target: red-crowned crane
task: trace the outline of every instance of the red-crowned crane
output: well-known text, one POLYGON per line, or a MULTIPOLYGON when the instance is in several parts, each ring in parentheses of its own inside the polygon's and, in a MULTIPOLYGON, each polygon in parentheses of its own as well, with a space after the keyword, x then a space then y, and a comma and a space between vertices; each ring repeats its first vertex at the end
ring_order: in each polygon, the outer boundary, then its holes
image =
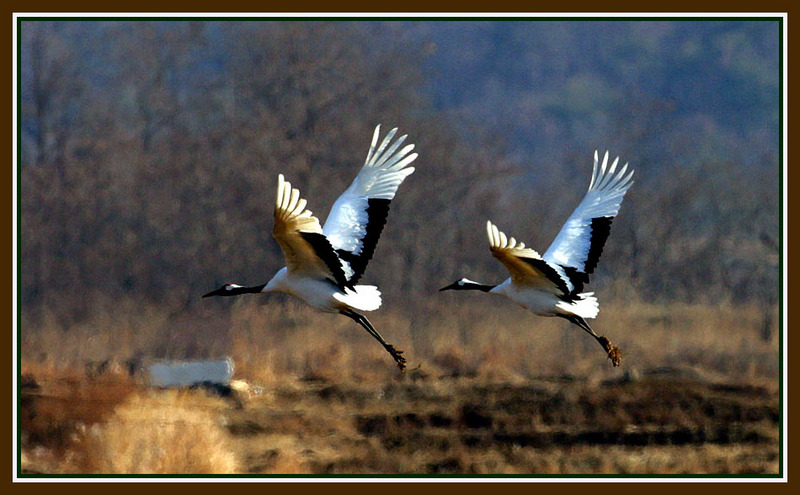
POLYGON ((370 285, 356 285, 373 255, 378 240, 386 222, 390 203, 401 183, 415 170, 409 166, 418 156, 412 143, 400 148, 407 136, 403 135, 392 143, 398 128, 392 129, 379 144, 380 130, 379 124, 375 129, 365 163, 351 184, 335 202, 324 225, 306 208, 307 200, 300 198, 300 192, 279 174, 274 217, 273 235, 284 255, 286 266, 278 271, 269 282, 254 286, 243 286, 229 283, 203 296, 233 296, 250 293, 284 292, 298 297, 313 307, 325 312, 337 312, 353 320, 379 341, 394 359, 402 372, 407 363, 402 352, 386 342, 366 317, 358 312, 377 310, 381 305, 381 295, 377 287, 370 285))
POLYGON ((476 290, 505 296, 537 315, 561 317, 577 325, 595 338, 606 351, 614 366, 620 366, 622 353, 606 337, 598 335, 586 322, 585 318, 595 318, 599 312, 598 302, 593 292, 582 292, 597 264, 614 218, 617 214, 625 194, 632 184, 633 170, 626 175, 627 163, 616 173, 619 157, 608 167, 608 151, 600 165, 597 151, 595 151, 593 173, 587 193, 543 256, 512 237, 508 237, 488 220, 487 229, 491 254, 501 262, 511 274, 510 278, 497 285, 482 284, 463 278, 439 290, 476 290))

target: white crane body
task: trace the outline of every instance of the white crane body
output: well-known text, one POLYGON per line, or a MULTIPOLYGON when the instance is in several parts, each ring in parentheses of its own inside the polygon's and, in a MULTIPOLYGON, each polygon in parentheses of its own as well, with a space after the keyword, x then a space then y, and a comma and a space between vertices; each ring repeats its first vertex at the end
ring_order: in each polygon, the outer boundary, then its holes
POLYGON ((417 157, 413 143, 400 148, 405 139, 405 134, 392 142, 398 129, 391 129, 379 144, 380 128, 379 124, 375 129, 365 163, 351 184, 334 203, 323 227, 307 206, 307 201, 279 174, 274 216, 273 236, 282 250, 286 263, 267 283, 254 286, 227 284, 203 296, 232 296, 248 293, 283 292, 297 297, 320 311, 333 313, 337 312, 354 320, 378 340, 392 356, 402 371, 405 367, 405 359, 400 351, 388 344, 367 319, 356 311, 374 311, 382 305, 381 292, 373 285, 357 285, 375 251, 375 247, 386 222, 390 203, 400 185, 415 169, 409 166, 417 157))
POLYGON ((312 278, 295 276, 285 267, 277 272, 261 291, 262 293, 279 292, 290 294, 301 299, 311 306, 320 311, 333 313, 350 308, 361 311, 375 311, 381 306, 381 295, 377 287, 370 285, 357 285, 352 289, 346 288, 342 290, 334 283, 327 279, 312 278))
POLYGON ((539 316, 554 316, 554 312, 565 315, 575 314, 585 318, 595 318, 599 311, 597 300, 592 293, 580 293, 581 298, 573 301, 553 301, 553 292, 547 290, 526 288, 522 288, 512 283, 510 278, 489 291, 489 293, 504 296, 531 312, 539 316))

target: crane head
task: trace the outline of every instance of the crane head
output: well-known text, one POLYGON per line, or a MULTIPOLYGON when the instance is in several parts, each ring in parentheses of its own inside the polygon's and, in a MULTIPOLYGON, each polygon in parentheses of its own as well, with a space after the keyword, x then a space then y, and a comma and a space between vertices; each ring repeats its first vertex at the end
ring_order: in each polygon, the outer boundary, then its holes
POLYGON ((231 283, 227 283, 220 287, 220 288, 210 292, 202 296, 202 298, 213 296, 232 296, 237 295, 242 293, 241 289, 244 287, 231 283))
POLYGON ((481 284, 466 278, 462 278, 453 283, 438 290, 440 291, 451 290, 478 290, 486 292, 490 291, 490 290, 496 286, 490 285, 481 284))

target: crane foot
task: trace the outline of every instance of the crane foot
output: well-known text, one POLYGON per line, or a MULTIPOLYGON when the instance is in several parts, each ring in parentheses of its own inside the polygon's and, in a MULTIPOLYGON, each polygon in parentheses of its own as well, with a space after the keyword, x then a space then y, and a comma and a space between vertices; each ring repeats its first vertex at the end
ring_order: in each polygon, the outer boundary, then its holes
POLYGON ((386 347, 387 350, 395 360, 401 372, 405 372, 406 364, 406 360, 403 356, 403 351, 395 349, 391 344, 387 344, 386 347))
POLYGON ((604 336, 600 336, 598 339, 599 342, 603 347, 606 351, 609 359, 611 360, 614 367, 617 367, 621 365, 622 356, 622 352, 618 347, 614 345, 604 336))

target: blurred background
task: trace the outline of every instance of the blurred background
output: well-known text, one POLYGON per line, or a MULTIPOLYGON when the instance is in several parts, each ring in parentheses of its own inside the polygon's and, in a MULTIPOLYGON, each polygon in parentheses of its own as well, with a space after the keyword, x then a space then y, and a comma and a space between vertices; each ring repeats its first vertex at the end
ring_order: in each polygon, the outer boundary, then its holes
MULTIPOLYGON (((251 316, 246 348, 282 353, 295 327, 312 326, 313 341, 333 328, 332 341, 362 342, 361 329, 327 316, 304 322, 312 311, 278 295, 228 300, 201 300, 199 296, 225 282, 263 284, 284 262, 270 233, 277 174, 282 173, 299 187, 320 219, 362 166, 374 126, 399 127, 418 148, 417 172, 402 186, 364 282, 380 286, 385 305, 370 317, 412 360, 430 357, 441 347, 481 349, 498 329, 513 326, 514 347, 524 342, 537 355, 545 333, 563 344, 555 360, 569 368, 568 349, 599 359, 598 349, 567 325, 533 317, 510 303, 472 294, 437 293, 437 289, 462 276, 494 284, 508 275, 488 252, 484 229, 486 219, 543 253, 584 193, 590 179, 593 150, 608 151, 636 169, 635 184, 624 201, 591 286, 602 302, 597 330, 645 354, 653 336, 670 330, 671 318, 693 316, 697 307, 721 317, 721 310, 748 311, 734 317, 745 340, 734 349, 774 340, 779 292, 780 186, 780 24, 776 20, 265 21, 261 20, 23 20, 20 32, 20 286, 22 359, 70 366, 92 359, 145 357, 200 358, 231 354, 246 314, 251 316), (639 310, 658 313, 626 323, 639 310), (470 330, 483 324, 489 336, 477 337, 470 330)), ((691 335, 723 340, 732 329, 712 327, 707 316, 691 335)), ((683 356, 703 339, 683 338, 675 356, 683 356)), ((383 350, 362 338, 378 360, 383 350)))

